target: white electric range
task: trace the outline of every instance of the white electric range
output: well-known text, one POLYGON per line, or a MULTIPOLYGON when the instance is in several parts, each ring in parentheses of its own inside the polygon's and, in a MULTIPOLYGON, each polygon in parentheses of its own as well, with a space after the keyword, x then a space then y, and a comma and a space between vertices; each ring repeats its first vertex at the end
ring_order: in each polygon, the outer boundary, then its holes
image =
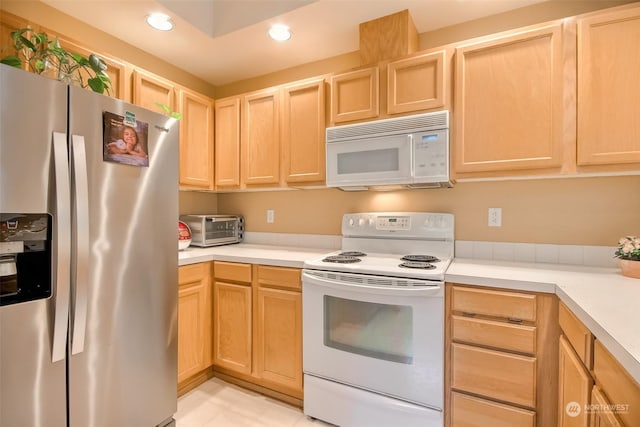
POLYGON ((305 414, 342 426, 382 426, 391 425, 439 427, 443 426, 444 274, 454 255, 454 218, 452 214, 415 212, 381 212, 344 215, 342 223, 342 250, 303 263, 303 328, 304 410, 305 414))

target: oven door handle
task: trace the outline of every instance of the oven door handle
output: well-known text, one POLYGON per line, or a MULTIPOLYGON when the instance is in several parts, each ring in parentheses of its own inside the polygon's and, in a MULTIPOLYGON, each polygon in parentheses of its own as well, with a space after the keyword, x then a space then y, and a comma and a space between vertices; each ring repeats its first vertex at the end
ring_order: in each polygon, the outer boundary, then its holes
POLYGON ((303 271, 302 278, 303 286, 313 286, 338 290, 346 290, 369 294, 397 296, 431 296, 436 297, 443 296, 443 288, 442 283, 422 286, 392 286, 359 284, 345 281, 341 281, 333 279, 328 279, 316 276, 303 271))

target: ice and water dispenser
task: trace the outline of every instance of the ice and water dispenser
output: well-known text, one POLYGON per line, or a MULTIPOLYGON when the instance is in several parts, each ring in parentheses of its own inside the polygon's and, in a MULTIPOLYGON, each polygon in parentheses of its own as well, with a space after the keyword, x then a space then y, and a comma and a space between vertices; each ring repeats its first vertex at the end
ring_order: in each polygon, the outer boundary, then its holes
POLYGON ((41 214, 25 213, 0 213, 0 306, 51 297, 51 221, 51 216, 45 213, 41 214))

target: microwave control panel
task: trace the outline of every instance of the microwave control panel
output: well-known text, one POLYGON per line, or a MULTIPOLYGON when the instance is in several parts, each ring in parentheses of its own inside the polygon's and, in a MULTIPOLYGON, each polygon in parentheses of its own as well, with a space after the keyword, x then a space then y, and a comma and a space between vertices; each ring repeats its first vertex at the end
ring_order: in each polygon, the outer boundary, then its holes
POLYGON ((414 134, 413 133, 414 155, 414 175, 417 177, 446 177, 447 180, 449 175, 448 152, 448 129, 414 134))

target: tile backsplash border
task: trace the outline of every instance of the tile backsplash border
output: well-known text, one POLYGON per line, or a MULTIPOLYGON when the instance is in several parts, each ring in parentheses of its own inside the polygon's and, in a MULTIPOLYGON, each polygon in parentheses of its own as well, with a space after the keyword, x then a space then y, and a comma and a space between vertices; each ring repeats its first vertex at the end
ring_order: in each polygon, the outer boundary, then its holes
MULTIPOLYGON (((455 240, 455 257, 462 258, 504 261, 590 266, 595 267, 617 267, 617 261, 613 254, 617 247, 609 246, 593 246, 500 242, 455 240)), ((328 235, 260 232, 245 232, 244 242, 250 244, 299 247, 322 248, 329 250, 338 250, 341 246, 341 235, 328 235)))
POLYGON ((617 247, 603 246, 591 246, 525 243, 492 242, 482 241, 469 241, 455 240, 455 258, 462 258, 537 263, 543 263, 600 267, 617 267, 617 259, 613 256, 617 247))

